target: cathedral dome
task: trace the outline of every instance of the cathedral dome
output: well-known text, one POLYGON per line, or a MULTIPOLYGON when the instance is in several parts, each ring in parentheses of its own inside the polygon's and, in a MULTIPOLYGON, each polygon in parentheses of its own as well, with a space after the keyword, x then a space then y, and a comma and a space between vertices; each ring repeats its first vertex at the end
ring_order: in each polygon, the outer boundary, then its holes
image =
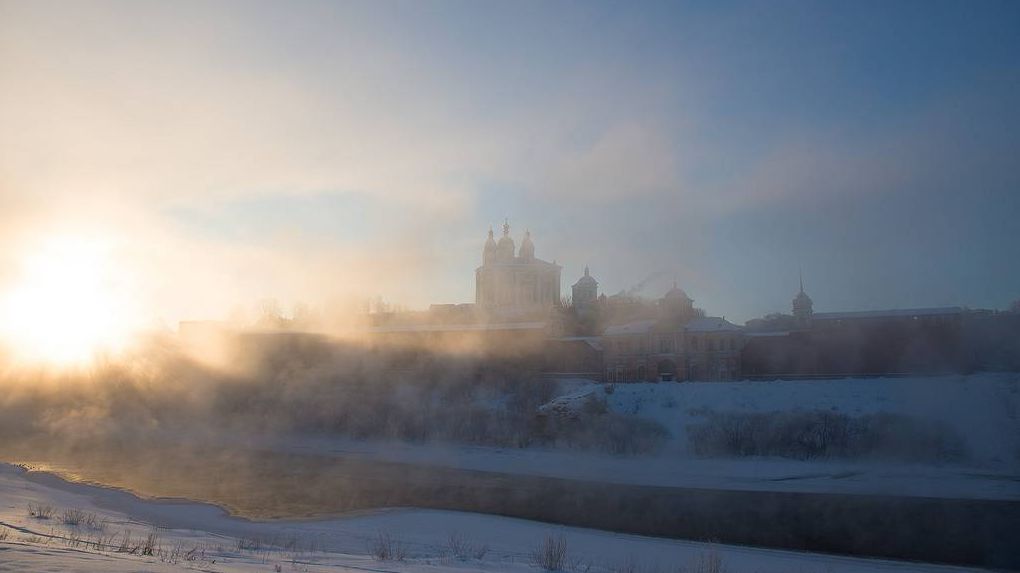
POLYGON ((597 281, 590 275, 589 267, 586 264, 584 271, 584 275, 576 282, 574 286, 583 287, 593 287, 598 285, 597 281))
POLYGON ((681 300, 692 301, 692 299, 687 295, 685 291, 679 288, 678 287, 675 281, 672 288, 664 295, 663 299, 674 300, 681 300))
POLYGON ((515 254, 515 243, 509 235, 510 227, 508 221, 505 221, 503 225, 503 235, 497 243, 496 252, 496 257, 498 261, 505 262, 513 261, 515 254))

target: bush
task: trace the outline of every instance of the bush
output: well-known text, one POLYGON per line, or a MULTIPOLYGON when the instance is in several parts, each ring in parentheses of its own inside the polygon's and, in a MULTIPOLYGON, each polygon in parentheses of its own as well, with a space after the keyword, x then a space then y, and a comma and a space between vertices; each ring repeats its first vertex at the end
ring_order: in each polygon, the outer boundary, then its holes
POLYGON ((40 504, 35 504, 29 503, 27 509, 29 516, 39 519, 50 519, 54 512, 53 506, 40 504))
POLYGON ((98 518, 96 514, 92 512, 87 512, 83 510, 74 508, 66 509, 62 512, 62 522, 66 525, 75 527, 82 526, 95 530, 104 530, 106 526, 106 521, 98 518))
POLYGON ((488 545, 475 543, 466 537, 458 533, 451 533, 448 538, 445 552, 450 556, 459 560, 475 559, 479 560, 483 558, 488 551, 488 545))
POLYGON ((153 530, 148 533, 146 538, 140 547, 140 553, 144 556, 151 556, 160 551, 161 547, 159 542, 160 538, 158 532, 153 530))
POLYGON ((669 434, 663 426, 654 421, 611 413, 600 414, 582 411, 579 415, 571 417, 547 416, 540 423, 541 427, 535 430, 536 439, 546 442, 578 449, 595 450, 617 455, 631 455, 653 453, 661 448, 669 434))
POLYGON ((532 561, 534 565, 548 571, 562 571, 566 565, 567 559, 567 543, 565 537, 561 535, 555 536, 551 535, 547 535, 536 549, 531 553, 532 561))
POLYGON ((388 531, 381 531, 369 541, 369 551, 374 558, 380 561, 403 561, 406 557, 406 551, 402 543, 394 539, 388 531))
POLYGON ((959 461, 968 457, 963 440, 947 424, 896 414, 881 413, 855 417, 828 411, 806 411, 758 413, 727 413, 705 412, 706 421, 688 426, 689 447, 698 456, 776 456, 800 459, 829 458, 860 458, 865 457, 932 462, 959 461))
POLYGON ((681 569, 681 573, 725 573, 726 569, 721 556, 715 549, 710 551, 701 553, 698 558, 693 561, 689 566, 681 569))

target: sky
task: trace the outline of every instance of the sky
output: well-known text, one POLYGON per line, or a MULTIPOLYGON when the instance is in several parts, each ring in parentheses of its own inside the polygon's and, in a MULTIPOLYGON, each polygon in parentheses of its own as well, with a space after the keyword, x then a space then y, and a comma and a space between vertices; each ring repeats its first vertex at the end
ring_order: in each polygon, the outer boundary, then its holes
POLYGON ((701 2, 47 2, 0 0, 0 289, 20 281, 22 261, 55 236, 72 245, 98 240, 116 261, 118 289, 156 319, 218 318, 262 298, 314 304, 372 295, 416 309, 432 303, 471 302, 485 233, 508 218, 517 242, 530 229, 540 258, 563 264, 563 294, 587 266, 609 295, 653 277, 644 294, 659 297, 676 280, 703 309, 737 322, 789 308, 801 273, 818 311, 961 305, 1003 309, 1020 295, 1020 5, 1013 1, 701 2))

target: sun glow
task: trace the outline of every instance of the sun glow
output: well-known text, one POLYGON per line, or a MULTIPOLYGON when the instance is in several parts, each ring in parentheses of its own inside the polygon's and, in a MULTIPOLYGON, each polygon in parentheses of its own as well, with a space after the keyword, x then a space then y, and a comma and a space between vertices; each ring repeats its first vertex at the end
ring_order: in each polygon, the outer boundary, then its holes
POLYGON ((19 273, 10 288, 0 294, 0 326, 5 344, 19 360, 63 366, 85 363, 101 352, 115 352, 123 348, 131 332, 132 309, 128 273, 114 262, 109 242, 93 238, 61 237, 50 239, 24 254, 19 273))

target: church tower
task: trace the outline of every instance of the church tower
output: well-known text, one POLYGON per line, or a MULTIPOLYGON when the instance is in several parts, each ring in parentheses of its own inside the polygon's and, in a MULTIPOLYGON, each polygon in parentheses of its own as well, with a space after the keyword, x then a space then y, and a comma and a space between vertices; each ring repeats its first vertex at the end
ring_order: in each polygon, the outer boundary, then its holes
POLYGON ((515 258, 515 244, 513 240, 510 236, 510 226, 508 220, 505 220, 503 227, 503 234, 497 245, 495 253, 495 258, 496 262, 507 263, 512 263, 515 258))
POLYGON ((589 267, 586 265, 584 269, 584 274, 572 287, 572 301, 574 305, 588 305, 593 304, 597 301, 598 295, 598 283, 590 274, 589 267))
POLYGON ((695 316, 693 305, 693 301, 683 289, 679 288, 675 280, 672 287, 663 297, 659 302, 661 308, 668 319, 678 323, 685 323, 695 316))
POLYGON ((552 308, 559 305, 560 289, 560 266, 537 258, 530 231, 525 233, 519 252, 510 234, 510 225, 508 220, 502 225, 503 235, 495 242, 491 228, 483 249, 482 265, 476 269, 476 304, 491 317, 509 320, 522 320, 547 317, 552 308))
POLYGON ((488 232, 488 236, 483 249, 483 265, 494 262, 496 255, 497 245, 494 239, 494 235, 491 226, 488 232))
POLYGON ((520 247, 519 256, 522 261, 532 261, 535 257, 535 248, 531 238, 530 230, 526 230, 525 235, 520 247))
POLYGON ((813 312, 813 304, 812 300, 805 292, 803 288, 803 280, 801 274, 800 281, 800 290, 794 298, 792 302, 792 313, 798 326, 804 328, 809 326, 813 312))

